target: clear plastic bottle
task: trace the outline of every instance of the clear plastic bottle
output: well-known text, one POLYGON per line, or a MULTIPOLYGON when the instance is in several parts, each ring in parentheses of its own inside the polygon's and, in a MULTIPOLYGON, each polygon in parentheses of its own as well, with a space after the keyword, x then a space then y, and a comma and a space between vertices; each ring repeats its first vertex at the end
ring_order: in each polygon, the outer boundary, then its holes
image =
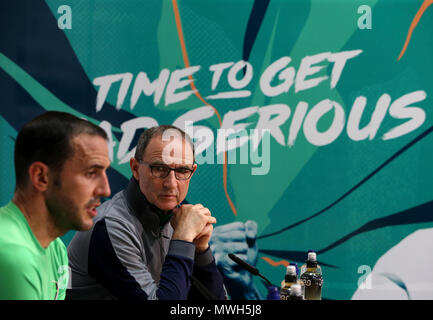
POLYGON ((298 280, 296 272, 296 267, 293 265, 288 265, 286 269, 285 279, 284 280, 284 284, 281 289, 280 292, 280 300, 288 300, 290 293, 290 287, 295 284, 297 284, 297 280, 298 280))
POLYGON ((301 273, 301 277, 300 278, 303 282, 305 287, 304 292, 304 300, 321 300, 321 295, 323 283, 323 279, 321 267, 317 264, 317 254, 313 251, 309 251, 307 260, 305 266, 305 271, 301 273))
POLYGON ((304 293, 305 289, 303 281, 300 278, 300 271, 297 264, 295 263, 290 263, 290 265, 294 265, 296 268, 296 273, 298 280, 297 278, 297 283, 301 286, 302 296, 304 296, 304 293))

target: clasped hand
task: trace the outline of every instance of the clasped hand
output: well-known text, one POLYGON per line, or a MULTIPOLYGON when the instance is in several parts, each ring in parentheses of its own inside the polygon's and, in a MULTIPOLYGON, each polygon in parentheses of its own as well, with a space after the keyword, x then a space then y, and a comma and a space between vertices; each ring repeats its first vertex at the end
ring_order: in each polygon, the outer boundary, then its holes
POLYGON ((209 247, 208 243, 211 237, 213 230, 213 226, 216 222, 216 220, 211 214, 210 210, 201 204, 191 205, 193 204, 186 204, 173 210, 174 215, 171 221, 172 226, 174 229, 172 240, 182 240, 195 243, 196 248, 196 252, 200 253, 204 251, 209 247))

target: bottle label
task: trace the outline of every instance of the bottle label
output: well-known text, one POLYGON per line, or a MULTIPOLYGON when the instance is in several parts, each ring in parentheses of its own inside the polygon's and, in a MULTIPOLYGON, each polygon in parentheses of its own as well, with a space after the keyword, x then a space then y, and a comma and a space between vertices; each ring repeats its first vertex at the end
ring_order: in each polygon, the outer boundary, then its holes
POLYGON ((290 292, 288 289, 281 289, 280 294, 280 300, 289 300, 290 292))
POLYGON ((301 279, 304 283, 305 287, 304 296, 305 300, 321 300, 321 294, 323 282, 323 278, 320 275, 312 273, 305 273, 301 278, 301 279))
POLYGON ((303 279, 303 282, 305 286, 310 287, 312 285, 316 286, 320 286, 320 288, 323 284, 323 279, 303 279))

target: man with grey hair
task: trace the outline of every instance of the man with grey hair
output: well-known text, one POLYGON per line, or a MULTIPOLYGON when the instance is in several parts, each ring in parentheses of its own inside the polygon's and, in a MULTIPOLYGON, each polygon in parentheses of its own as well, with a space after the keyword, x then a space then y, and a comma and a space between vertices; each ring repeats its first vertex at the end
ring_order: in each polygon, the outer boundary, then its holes
POLYGON ((190 180, 198 166, 194 162, 194 147, 189 137, 180 129, 172 126, 160 126, 148 129, 141 134, 136 150, 135 157, 130 159, 130 165, 133 176, 127 188, 118 193, 110 200, 101 205, 93 228, 89 232, 76 233, 68 248, 68 253, 72 275, 72 288, 67 291, 67 299, 164 299, 173 300, 205 298, 218 299, 226 299, 222 276, 218 271, 209 243, 216 220, 207 208, 200 204, 187 204, 184 200, 187 194, 190 180), (199 284, 206 284, 206 289, 201 288, 199 284))

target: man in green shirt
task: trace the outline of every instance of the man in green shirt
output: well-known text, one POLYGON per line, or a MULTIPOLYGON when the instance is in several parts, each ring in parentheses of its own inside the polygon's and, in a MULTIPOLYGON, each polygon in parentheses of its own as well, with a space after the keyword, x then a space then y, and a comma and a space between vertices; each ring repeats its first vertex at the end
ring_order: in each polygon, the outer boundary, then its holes
POLYGON ((110 191, 106 171, 110 163, 108 154, 107 135, 101 128, 67 113, 51 111, 37 117, 25 125, 18 135, 15 144, 14 159, 16 179, 16 186, 13 198, 8 204, 0 209, 0 299, 64 299, 69 278, 67 253, 65 246, 59 237, 69 230, 87 230, 92 227, 97 207, 100 203, 102 197, 109 197, 110 191))

